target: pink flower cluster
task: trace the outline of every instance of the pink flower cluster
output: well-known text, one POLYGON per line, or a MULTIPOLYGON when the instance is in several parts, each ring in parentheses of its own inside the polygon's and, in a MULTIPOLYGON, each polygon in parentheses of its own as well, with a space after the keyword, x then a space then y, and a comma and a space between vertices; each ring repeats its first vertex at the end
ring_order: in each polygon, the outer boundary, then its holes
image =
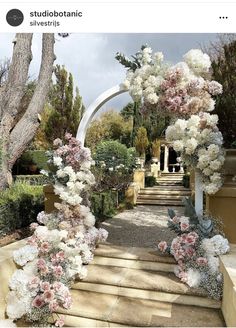
POLYGON ((191 258, 196 255, 196 241, 197 243, 199 237, 197 233, 195 232, 191 232, 189 233, 185 233, 178 236, 174 239, 173 239, 170 250, 171 253, 177 261, 182 260, 186 258, 188 259, 191 258))
POLYGON ((35 296, 32 301, 32 307, 35 308, 40 309, 44 307, 48 307, 49 311, 52 313, 58 310, 59 306, 61 306, 67 309, 71 307, 72 299, 68 287, 62 283, 58 281, 54 281, 52 284, 47 281, 41 280, 37 275, 30 280, 29 285, 29 290, 35 294, 35 296))
POLYGON ((69 133, 65 133, 65 141, 68 143, 64 144, 63 145, 63 141, 59 138, 54 140, 55 151, 54 152, 54 156, 58 156, 62 158, 63 161, 65 166, 71 166, 76 172, 80 170, 81 165, 83 162, 91 160, 91 156, 90 151, 86 148, 82 147, 81 143, 69 133))

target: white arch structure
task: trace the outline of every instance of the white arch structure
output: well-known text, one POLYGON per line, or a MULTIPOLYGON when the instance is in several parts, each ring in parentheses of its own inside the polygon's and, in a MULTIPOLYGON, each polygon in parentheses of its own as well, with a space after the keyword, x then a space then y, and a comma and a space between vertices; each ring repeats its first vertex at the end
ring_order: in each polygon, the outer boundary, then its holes
MULTIPOLYGON (((122 85, 116 85, 103 93, 89 106, 85 112, 78 128, 76 138, 84 145, 85 138, 88 127, 92 120, 94 116, 98 111, 106 102, 120 94, 127 92, 129 90, 125 89, 122 85)), ((196 170, 195 173, 195 208, 196 212, 200 215, 203 214, 203 197, 202 184, 200 176, 196 170)))
POLYGON ((95 115, 103 105, 111 99, 123 93, 129 91, 126 89, 121 85, 116 85, 103 93, 89 106, 85 112, 81 121, 78 128, 76 138, 84 145, 87 130, 92 120, 95 115))

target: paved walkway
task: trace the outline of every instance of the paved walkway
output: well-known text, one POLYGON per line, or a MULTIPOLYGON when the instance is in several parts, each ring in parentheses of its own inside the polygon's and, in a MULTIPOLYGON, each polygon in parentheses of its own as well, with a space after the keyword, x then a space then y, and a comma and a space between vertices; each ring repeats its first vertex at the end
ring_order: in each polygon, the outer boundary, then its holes
MULTIPOLYGON (((167 207, 163 206, 142 206, 140 205, 131 210, 127 210, 117 215, 113 218, 104 222, 103 227, 109 232, 109 236, 107 242, 116 245, 136 247, 155 247, 158 242, 162 240, 171 241, 175 235, 175 234, 170 231, 167 226, 167 221, 168 217, 167 212, 167 207)), ((179 214, 183 214, 183 207, 171 207, 179 214)))

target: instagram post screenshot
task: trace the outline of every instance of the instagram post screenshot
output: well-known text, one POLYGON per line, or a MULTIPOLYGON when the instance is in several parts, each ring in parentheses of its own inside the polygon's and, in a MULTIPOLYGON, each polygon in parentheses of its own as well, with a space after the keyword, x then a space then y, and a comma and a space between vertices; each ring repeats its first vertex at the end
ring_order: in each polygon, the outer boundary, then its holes
POLYGON ((236 327, 236 1, 146 1, 140 0, 65 2, 53 0, 37 2, 11 0, 0 3, 0 327, 225 327, 236 327))

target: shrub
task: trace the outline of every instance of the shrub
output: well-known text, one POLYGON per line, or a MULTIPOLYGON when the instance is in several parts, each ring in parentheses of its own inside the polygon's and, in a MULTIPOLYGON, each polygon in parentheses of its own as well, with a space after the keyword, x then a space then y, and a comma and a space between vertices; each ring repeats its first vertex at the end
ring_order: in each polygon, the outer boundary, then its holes
POLYGON ((21 174, 29 173, 29 166, 32 165, 32 164, 37 166, 37 172, 38 172, 43 169, 46 170, 48 170, 48 166, 47 161, 48 159, 45 151, 41 150, 31 150, 24 152, 18 161, 17 165, 18 167, 18 172, 21 174))
POLYGON ((153 176, 146 176, 145 179, 145 187, 152 187, 156 185, 156 178, 153 176))
POLYGON ((96 218, 96 222, 101 222, 109 218, 112 218, 116 212, 117 192, 108 191, 100 193, 98 192, 93 192, 91 198, 91 209, 96 218))
POLYGON ((96 191, 107 191, 113 189, 113 188, 120 191, 125 190, 133 178, 133 171, 136 166, 135 159, 135 150, 132 148, 128 149, 125 145, 122 144, 117 141, 106 141, 100 143, 97 147, 94 156, 95 161, 96 165, 94 166, 92 170, 96 178, 96 185, 94 189, 96 191))
POLYGON ((44 203, 43 186, 34 186, 24 183, 16 182, 13 186, 6 190, 1 193, 0 198, 0 235, 20 228, 28 226, 32 222, 36 221, 37 214, 44 209, 44 203))
POLYGON ((149 141, 147 136, 147 132, 146 128, 142 127, 140 127, 137 132, 137 134, 134 141, 135 146, 136 150, 140 157, 145 157, 145 153, 147 148, 149 144, 149 141))
POLYGON ((182 181, 182 183, 185 188, 189 188, 190 186, 190 175, 191 174, 187 173, 183 176, 182 181))
POLYGON ((117 141, 104 141, 100 143, 97 145, 96 150, 94 157, 94 158, 97 163, 104 162, 107 168, 111 168, 115 169, 115 167, 122 165, 124 165, 129 171, 133 171, 133 169, 135 166, 135 153, 133 148, 129 149, 123 144, 117 141))

